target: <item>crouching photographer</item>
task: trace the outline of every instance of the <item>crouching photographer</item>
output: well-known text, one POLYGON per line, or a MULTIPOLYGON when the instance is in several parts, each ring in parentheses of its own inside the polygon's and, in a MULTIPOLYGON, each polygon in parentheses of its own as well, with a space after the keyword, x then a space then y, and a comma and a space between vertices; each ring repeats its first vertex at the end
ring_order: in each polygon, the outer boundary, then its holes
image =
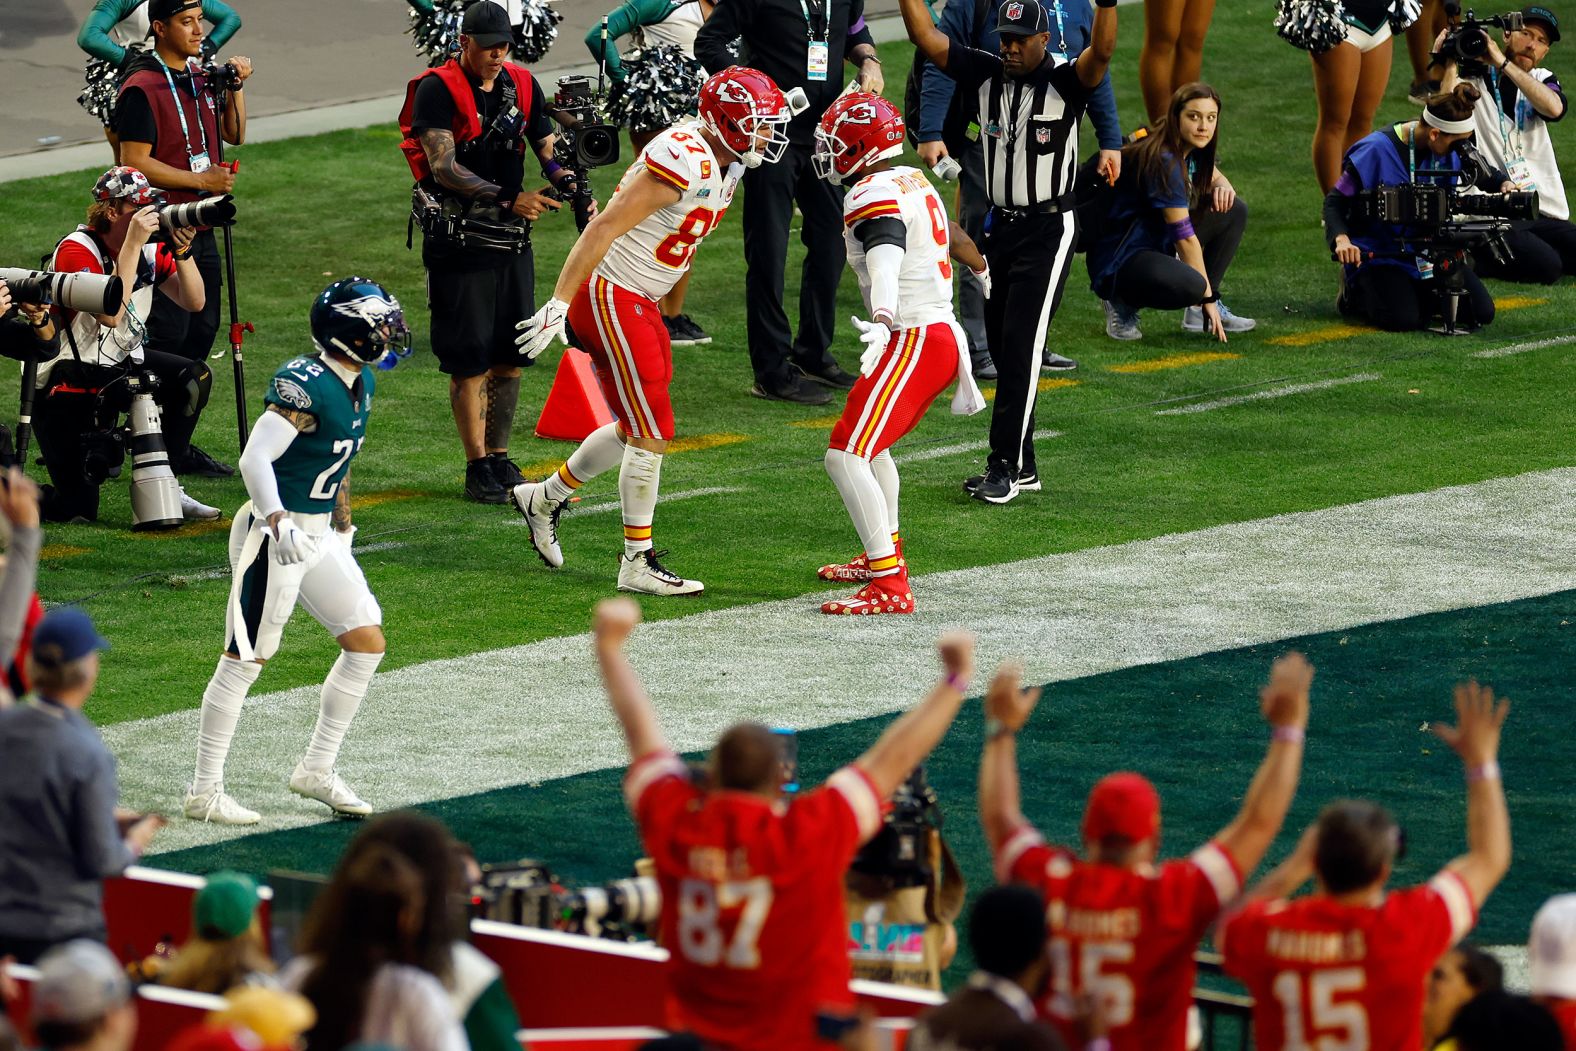
POLYGON ((216 519, 220 511, 191 498, 168 476, 168 459, 185 454, 200 412, 208 401, 213 377, 205 362, 145 348, 146 324, 157 292, 185 311, 196 312, 204 306, 204 285, 191 255, 193 225, 170 225, 191 217, 167 208, 161 222, 160 197, 138 170, 120 165, 105 172, 96 183, 85 223, 57 243, 48 268, 58 272, 115 275, 126 291, 116 310, 101 313, 56 303, 50 309, 60 331, 55 355, 39 363, 35 388, 35 429, 52 485, 45 489, 44 515, 50 521, 95 521, 98 515, 100 485, 119 474, 126 452, 125 429, 118 424, 122 413, 135 408, 132 431, 138 468, 155 472, 165 487, 160 509, 148 518, 133 501, 139 525, 178 525, 182 519, 216 519), (164 241, 152 239, 165 226, 164 241), (162 416, 163 440, 156 441, 162 416))
POLYGON ((927 783, 922 765, 896 791, 882 828, 856 855, 845 877, 845 907, 849 932, 849 952, 853 977, 939 991, 942 972, 950 963, 958 947, 954 922, 962 910, 966 887, 956 861, 941 835, 941 816, 935 792, 927 783))

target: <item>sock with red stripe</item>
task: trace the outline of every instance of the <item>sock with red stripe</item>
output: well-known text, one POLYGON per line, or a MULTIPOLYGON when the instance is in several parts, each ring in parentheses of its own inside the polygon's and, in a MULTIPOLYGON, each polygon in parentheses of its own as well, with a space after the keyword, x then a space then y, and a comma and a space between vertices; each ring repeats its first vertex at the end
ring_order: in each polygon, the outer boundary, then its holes
POLYGON ((556 473, 544 482, 544 493, 551 502, 556 504, 566 500, 586 482, 619 464, 623 454, 624 444, 620 436, 617 423, 608 423, 589 434, 556 473))
POLYGON ((897 574, 899 567, 892 531, 888 528, 886 500, 870 463, 859 456, 837 449, 829 449, 824 460, 828 472, 840 494, 869 560, 872 577, 897 574))
POLYGON ((624 447, 619 476, 619 489, 625 538, 625 556, 633 556, 652 547, 651 534, 663 455, 628 444, 624 447))

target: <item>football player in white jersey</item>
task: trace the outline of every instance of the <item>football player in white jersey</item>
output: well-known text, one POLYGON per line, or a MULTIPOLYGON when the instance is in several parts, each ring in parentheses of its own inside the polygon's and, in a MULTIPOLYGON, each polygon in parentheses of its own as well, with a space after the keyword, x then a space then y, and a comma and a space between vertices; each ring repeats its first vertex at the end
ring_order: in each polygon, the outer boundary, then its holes
POLYGON ((559 515, 573 493, 586 482, 617 465, 625 544, 616 585, 621 590, 656 595, 699 594, 704 585, 666 570, 652 546, 652 522, 663 455, 674 433, 668 390, 672 372, 671 343, 657 304, 688 269, 698 244, 721 222, 744 168, 779 161, 787 145, 785 130, 793 110, 770 76, 736 65, 709 77, 699 93, 699 119, 683 123, 654 138, 625 173, 610 203, 585 229, 569 254, 548 303, 521 324, 517 342, 532 359, 556 337, 566 342, 566 321, 592 359, 598 380, 617 420, 591 433, 556 473, 540 483, 523 483, 512 490, 512 502, 526 520, 534 549, 550 568, 564 564, 557 534, 559 515))
POLYGON ((870 320, 851 319, 865 345, 859 378, 831 435, 825 462, 863 545, 863 553, 851 562, 820 567, 821 579, 864 583, 852 598, 823 603, 822 613, 859 615, 912 613, 915 607, 898 529, 899 478, 889 448, 915 427, 936 397, 956 379, 958 386, 951 408, 957 415, 979 412, 985 405, 972 376, 966 341, 953 315, 952 259, 965 263, 988 288, 987 262, 965 233, 949 221, 942 200, 919 169, 893 163, 903 150, 905 130, 902 116, 890 102, 877 95, 853 91, 839 98, 824 114, 815 133, 814 163, 819 176, 835 183, 855 182, 845 199, 844 230, 849 264, 855 271, 870 320))

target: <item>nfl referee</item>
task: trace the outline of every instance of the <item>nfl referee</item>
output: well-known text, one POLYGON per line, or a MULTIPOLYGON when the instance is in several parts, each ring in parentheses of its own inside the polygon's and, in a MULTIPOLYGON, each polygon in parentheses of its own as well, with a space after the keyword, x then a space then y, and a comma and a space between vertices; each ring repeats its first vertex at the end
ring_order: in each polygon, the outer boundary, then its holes
POLYGON ((1117 26, 1114 0, 1098 0, 1089 46, 1071 61, 1047 51, 1049 29, 1046 12, 1035 0, 1005 0, 998 12, 999 56, 956 44, 932 24, 923 0, 899 0, 909 37, 929 60, 964 90, 978 92, 989 210, 982 247, 994 278, 994 292, 985 305, 987 340, 999 374, 990 430, 990 450, 985 474, 965 481, 965 488, 978 499, 995 505, 1010 502, 1022 489, 1041 489, 1032 440, 1041 351, 1050 320, 1060 301, 1071 264, 1076 231, 1073 208, 1080 117, 1089 98, 1102 82, 1114 50, 1117 26))

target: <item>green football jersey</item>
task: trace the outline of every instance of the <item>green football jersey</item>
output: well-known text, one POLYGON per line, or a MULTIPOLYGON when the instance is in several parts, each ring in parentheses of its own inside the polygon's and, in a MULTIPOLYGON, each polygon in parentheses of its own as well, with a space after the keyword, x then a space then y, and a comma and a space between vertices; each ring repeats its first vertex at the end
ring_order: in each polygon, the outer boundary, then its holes
POLYGON ((283 508, 304 513, 331 513, 337 491, 364 439, 375 386, 374 370, 364 366, 353 389, 348 387, 318 355, 294 358, 283 364, 270 381, 264 402, 315 416, 317 423, 315 430, 299 433, 273 465, 283 508))

